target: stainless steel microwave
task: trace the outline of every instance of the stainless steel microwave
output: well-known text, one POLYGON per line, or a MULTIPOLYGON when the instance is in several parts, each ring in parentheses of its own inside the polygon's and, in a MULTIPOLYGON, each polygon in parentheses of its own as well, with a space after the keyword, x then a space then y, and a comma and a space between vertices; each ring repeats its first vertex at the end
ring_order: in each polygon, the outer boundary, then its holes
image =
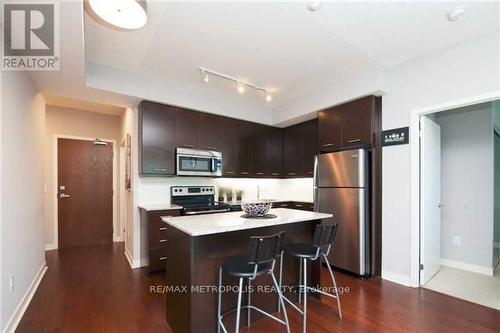
POLYGON ((221 152, 206 150, 189 149, 185 148, 177 148, 176 153, 176 174, 179 176, 201 176, 216 177, 222 175, 222 154, 221 152))

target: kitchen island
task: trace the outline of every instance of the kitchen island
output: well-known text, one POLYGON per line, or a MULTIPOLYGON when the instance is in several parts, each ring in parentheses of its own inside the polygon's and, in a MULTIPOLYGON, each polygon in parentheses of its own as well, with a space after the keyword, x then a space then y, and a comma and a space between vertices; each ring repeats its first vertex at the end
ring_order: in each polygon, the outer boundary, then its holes
MULTIPOLYGON (((242 212, 238 212, 193 216, 169 217, 161 218, 167 224, 167 230, 166 303, 166 319, 174 333, 201 332, 216 332, 217 328, 216 312, 217 308, 217 284, 219 267, 229 256, 250 254, 250 236, 269 235, 285 231, 285 243, 300 242, 311 243, 315 226, 323 219, 332 217, 332 215, 285 208, 272 209, 269 213, 277 216, 272 219, 248 219, 241 217, 242 212)), ((273 289, 271 277, 266 275, 257 278, 253 285, 252 303, 261 308, 272 313, 277 311, 277 295, 273 289)), ((299 278, 299 262, 285 255, 284 261, 283 286, 297 285, 299 278)), ((315 286, 320 285, 320 265, 318 261, 309 266, 310 285, 315 286)), ((236 292, 223 292, 223 312, 236 307, 236 292)), ((237 279, 224 275, 224 286, 237 286, 237 279)), ((234 325, 234 315, 225 316, 225 322, 231 330, 234 325)), ((289 290, 285 295, 294 301, 298 296, 289 290)), ((252 312, 252 321, 262 317, 258 313, 252 312)), ((274 270, 278 276, 279 267, 274 270)))

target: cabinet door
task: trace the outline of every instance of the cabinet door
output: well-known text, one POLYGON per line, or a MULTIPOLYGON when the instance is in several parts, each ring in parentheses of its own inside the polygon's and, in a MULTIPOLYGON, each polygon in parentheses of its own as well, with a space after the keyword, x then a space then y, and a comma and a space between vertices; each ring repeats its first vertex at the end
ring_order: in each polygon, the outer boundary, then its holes
POLYGON ((256 124, 244 121, 239 121, 237 126, 239 130, 238 151, 238 164, 239 175, 243 177, 247 177, 251 176, 252 172, 252 146, 253 136, 257 126, 256 124))
POLYGON ((302 167, 301 161, 302 149, 301 128, 296 125, 291 127, 285 128, 284 133, 284 158, 283 156, 284 164, 284 177, 296 177, 300 175, 302 167))
POLYGON ((234 177, 238 175, 238 164, 239 128, 238 126, 240 121, 233 119, 223 117, 221 123, 222 121, 221 140, 221 148, 223 160, 223 175, 229 177, 234 177))
POLYGON ((319 149, 321 151, 327 151, 340 148, 342 145, 342 113, 343 105, 335 107, 329 109, 323 110, 318 113, 319 149))
POLYGON ((256 130, 255 130, 253 135, 253 139, 251 143, 252 147, 252 175, 259 177, 262 177, 266 176, 267 154, 268 149, 267 142, 268 133, 270 132, 270 128, 266 126, 257 126, 256 130))
POLYGON ((375 105, 375 96, 369 96, 348 103, 344 105, 342 112, 343 142, 343 146, 351 146, 363 144, 371 144, 372 122, 372 116, 375 105))
POLYGON ((200 113, 199 128, 199 148, 206 149, 216 151, 220 151, 221 147, 221 129, 222 117, 215 115, 203 113, 200 113))
POLYGON ((302 164, 301 175, 305 177, 312 177, 314 169, 314 157, 318 152, 318 123, 317 119, 315 119, 301 124, 302 150, 302 164))
POLYGON ((198 135, 199 127, 200 113, 195 111, 191 111, 186 109, 178 108, 176 111, 176 119, 175 140, 177 147, 186 148, 198 148, 198 135))
POLYGON ((281 177, 283 173, 283 130, 275 128, 270 128, 268 132, 267 139, 267 143, 266 158, 267 162, 266 167, 266 175, 272 177, 281 177))
POLYGON ((139 128, 140 170, 141 174, 148 175, 175 175, 175 108, 168 106, 150 102, 142 102, 139 106, 139 128))

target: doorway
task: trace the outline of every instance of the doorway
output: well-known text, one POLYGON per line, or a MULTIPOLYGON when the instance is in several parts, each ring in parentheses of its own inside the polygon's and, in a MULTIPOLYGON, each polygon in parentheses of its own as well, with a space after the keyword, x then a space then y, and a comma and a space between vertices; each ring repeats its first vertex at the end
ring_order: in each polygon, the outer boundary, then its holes
POLYGON ((498 260, 495 255, 495 246, 496 204, 499 199, 495 196, 498 173, 498 166, 496 150, 495 119, 500 113, 500 109, 495 109, 495 102, 487 102, 420 116, 420 137, 419 142, 420 164, 420 263, 419 286, 500 310, 500 272, 497 268, 498 260))
POLYGON ((66 248, 102 244, 111 244, 113 240, 113 143, 99 140, 92 141, 88 140, 57 138, 57 195, 58 217, 58 240, 59 248, 66 248))

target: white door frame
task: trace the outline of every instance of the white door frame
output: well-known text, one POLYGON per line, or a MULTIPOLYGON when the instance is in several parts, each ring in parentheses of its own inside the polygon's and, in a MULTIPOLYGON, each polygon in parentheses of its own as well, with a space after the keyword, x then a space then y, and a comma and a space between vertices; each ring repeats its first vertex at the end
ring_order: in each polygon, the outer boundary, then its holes
POLYGON ((411 179, 410 200, 411 205, 410 236, 410 286, 415 287, 420 287, 419 275, 420 253, 420 162, 419 143, 420 139, 419 134, 419 122, 420 116, 437 112, 449 110, 466 106, 473 105, 500 99, 500 90, 494 92, 478 95, 463 99, 441 104, 431 106, 419 109, 412 110, 410 116, 410 150, 411 168, 410 175, 411 179))
MULTIPOLYGON (((53 139, 53 160, 54 164, 53 169, 53 188, 54 192, 53 217, 53 235, 54 239, 53 246, 51 244, 50 249, 58 249, 58 199, 57 195, 58 191, 58 139, 67 139, 87 141, 95 141, 96 137, 84 137, 54 134, 53 139)), ((118 156, 118 146, 117 148, 116 140, 104 138, 99 138, 102 140, 113 144, 113 164, 112 168, 113 186, 113 238, 113 242, 121 241, 121 237, 115 237, 115 229, 118 228, 122 229, 118 223, 118 209, 117 184, 118 184, 116 168, 117 165, 116 156, 118 156)))

